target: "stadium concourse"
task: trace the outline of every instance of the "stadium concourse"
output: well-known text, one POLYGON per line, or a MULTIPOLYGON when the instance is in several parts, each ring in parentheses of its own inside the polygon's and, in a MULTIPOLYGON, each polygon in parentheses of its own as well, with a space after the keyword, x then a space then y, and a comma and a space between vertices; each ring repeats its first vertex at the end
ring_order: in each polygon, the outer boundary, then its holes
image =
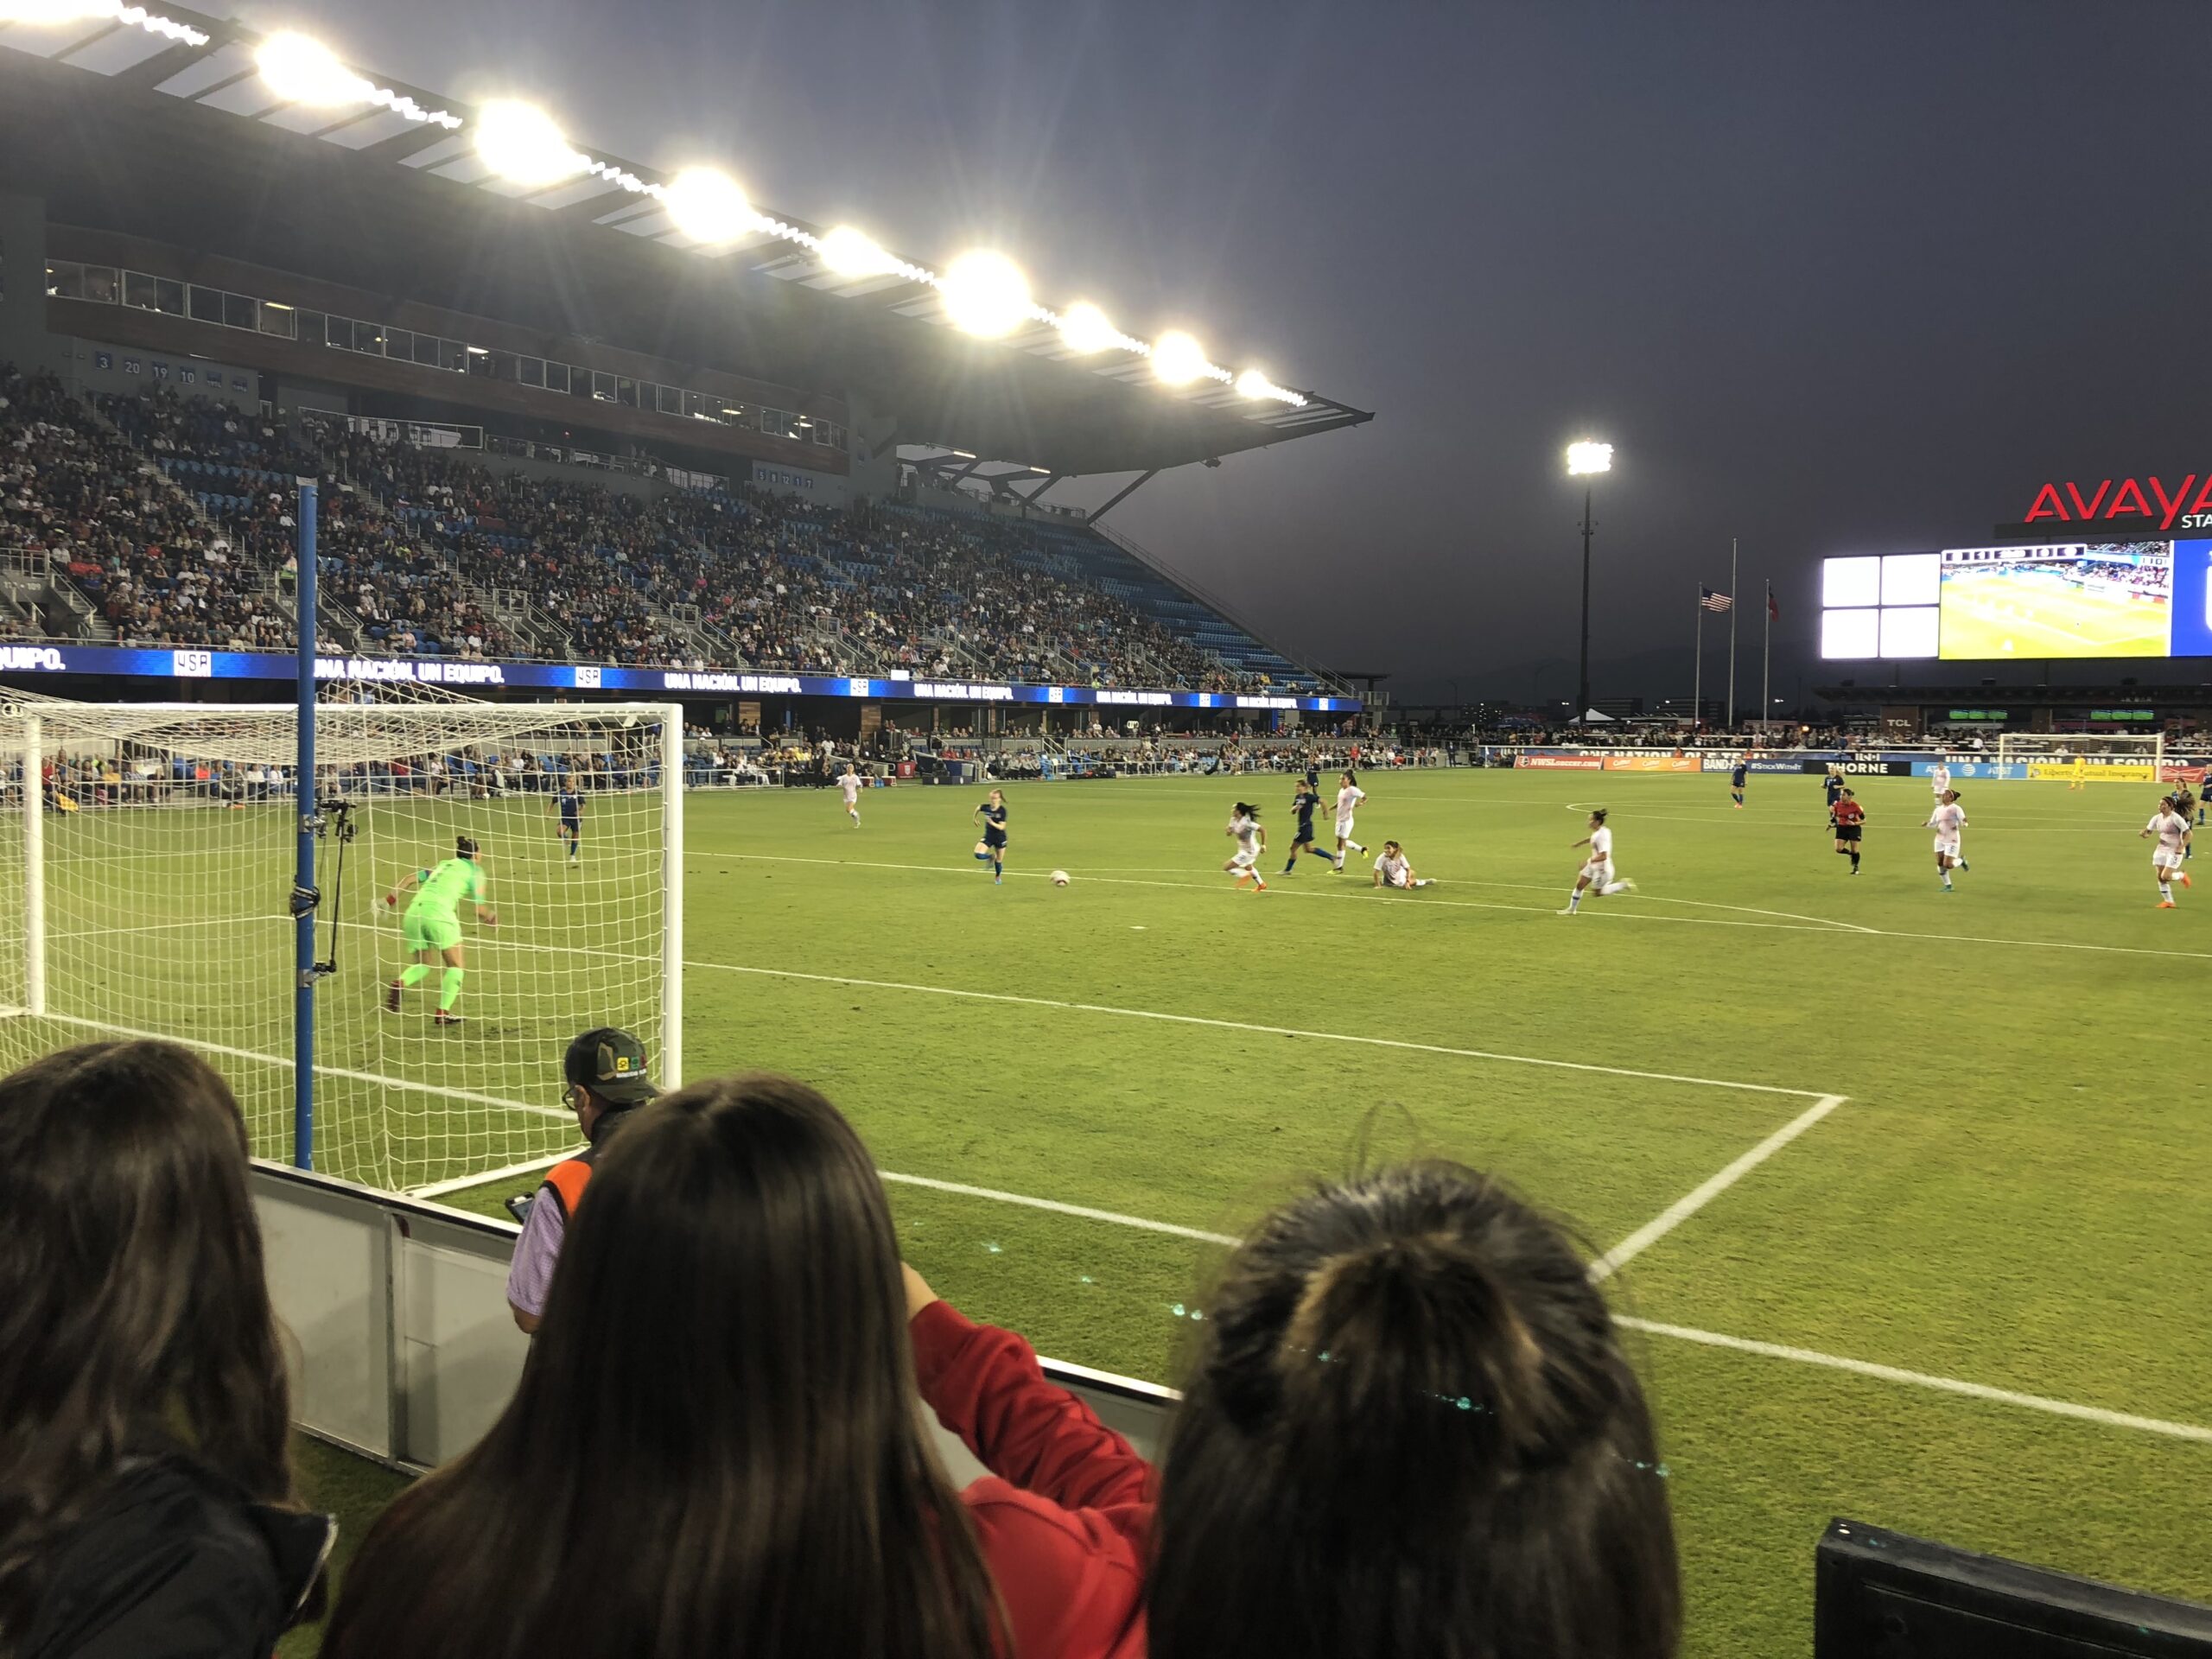
MULTIPOLYGON (((46 563, 124 644, 287 650, 293 644, 296 476, 321 479, 321 631, 328 648, 353 654, 770 669, 831 674, 952 675, 1012 681, 1231 691, 1313 690, 1319 682, 1111 544, 1078 527, 1002 523, 892 502, 841 512, 742 485, 636 495, 594 483, 540 480, 335 423, 288 429, 228 404, 168 392, 73 399, 53 376, 0 367, 0 550, 46 563)), ((67 604, 5 619, 29 638, 71 631, 67 604)))

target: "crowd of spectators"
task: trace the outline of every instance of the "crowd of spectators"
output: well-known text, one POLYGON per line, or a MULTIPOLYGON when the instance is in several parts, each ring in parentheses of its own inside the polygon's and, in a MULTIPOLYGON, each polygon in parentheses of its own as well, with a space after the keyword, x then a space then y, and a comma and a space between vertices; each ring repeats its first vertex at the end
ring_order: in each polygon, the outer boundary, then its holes
MULTIPOLYGON (((67 393, 54 376, 0 369, 0 550, 50 562, 57 578, 72 583, 124 645, 218 646, 238 649, 282 649, 289 644, 291 626, 252 562, 148 460, 146 454, 67 393)), ((68 632, 66 618, 49 614, 38 619, 47 634, 68 632)))
POLYGON ((7 545, 60 556, 60 569, 128 642, 276 649, 289 645, 297 574, 296 477, 321 479, 318 542, 326 635, 352 652, 807 672, 1256 690, 1267 677, 1232 670, 1147 612, 1084 576, 1077 561, 1020 525, 887 505, 838 510, 744 486, 650 493, 491 468, 467 456, 327 422, 302 425, 297 438, 270 416, 169 390, 78 400, 50 376, 0 378, 7 545))

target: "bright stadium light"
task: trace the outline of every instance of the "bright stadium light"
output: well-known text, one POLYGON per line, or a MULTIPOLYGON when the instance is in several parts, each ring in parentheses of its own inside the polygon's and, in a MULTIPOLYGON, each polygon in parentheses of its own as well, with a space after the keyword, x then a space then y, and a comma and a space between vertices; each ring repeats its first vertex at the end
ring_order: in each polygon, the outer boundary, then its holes
POLYGON ((1185 385, 1207 375, 1212 367, 1203 348, 1196 340, 1186 333, 1173 330, 1160 336, 1153 346, 1152 365, 1157 378, 1168 385, 1185 385))
POLYGON ((840 225, 823 236, 817 251, 823 264, 836 275, 855 278, 883 275, 897 268, 898 263, 873 238, 852 226, 840 225))
POLYGON ((680 172, 664 189, 661 200, 679 231, 700 242, 716 245, 734 240, 754 229, 759 219, 740 187, 724 173, 712 168, 695 168, 680 172))
POLYGON ((476 151, 498 176, 514 183, 542 188, 585 172, 589 161, 573 149, 550 117, 533 105, 514 100, 498 100, 484 105, 478 112, 474 138, 476 151))
POLYGON ((1607 473, 1611 467, 1612 447, 1610 443, 1593 442, 1579 442, 1569 445, 1566 454, 1567 471, 1571 476, 1607 473))
POLYGON ((1028 282, 1019 268, 1003 255, 987 250, 975 250, 956 257, 938 283, 946 308, 958 327, 985 339, 1003 336, 1020 326, 1029 315, 1032 303, 1028 282))
POLYGON ((269 36, 255 51, 255 62, 263 79, 287 102, 314 107, 331 107, 368 101, 375 89, 366 79, 346 68, 324 44, 296 32, 284 31, 269 36))
POLYGON ((1097 306, 1087 302, 1079 302, 1069 307, 1062 315, 1058 326, 1064 343, 1078 354, 1089 355, 1122 345, 1123 337, 1097 306))

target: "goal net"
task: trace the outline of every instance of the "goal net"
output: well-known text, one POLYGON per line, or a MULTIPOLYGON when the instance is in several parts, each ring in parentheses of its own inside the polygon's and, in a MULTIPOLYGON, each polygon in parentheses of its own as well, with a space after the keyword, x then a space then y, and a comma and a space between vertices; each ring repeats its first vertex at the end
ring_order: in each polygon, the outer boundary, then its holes
POLYGON ((1999 735, 1997 753, 2000 760, 2037 761, 2070 761, 2078 758, 2093 764, 2132 763, 2155 765, 2164 758, 2164 733, 2063 733, 2036 734, 2007 732, 1999 735))
MULTIPOLYGON (((561 1054, 577 1032, 620 1025, 643 1038, 658 1079, 672 1082, 680 1063, 681 710, 658 705, 498 703, 339 683, 326 688, 316 717, 318 789, 329 824, 318 849, 317 957, 335 964, 316 984, 312 1119, 315 1168, 385 1190, 438 1192, 553 1157, 577 1144, 573 1117, 562 1104, 561 1054), (423 873, 454 856, 457 836, 473 838, 490 926, 465 895, 456 906, 458 982, 436 946, 416 976, 405 915, 423 873)), ((296 930, 287 909, 296 861, 297 716, 291 706, 82 704, 22 695, 0 704, 0 743, 13 758, 0 823, 0 1063, 10 1068, 57 1047, 106 1038, 166 1037, 201 1051, 228 1076, 245 1109, 256 1155, 288 1160, 294 1154, 296 930)), ((450 935, 418 925, 412 944, 450 935)))

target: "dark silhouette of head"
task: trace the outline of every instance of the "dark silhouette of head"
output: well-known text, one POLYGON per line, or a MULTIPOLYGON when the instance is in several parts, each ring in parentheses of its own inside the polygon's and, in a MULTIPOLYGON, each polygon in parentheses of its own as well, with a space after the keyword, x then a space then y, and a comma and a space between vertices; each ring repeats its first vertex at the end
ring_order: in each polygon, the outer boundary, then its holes
POLYGON ((250 1196, 247 1134, 237 1103, 224 1079, 191 1051, 167 1042, 100 1043, 57 1052, 0 1080, 0 1650, 7 1650, 41 1595, 60 1542, 86 1515, 124 1459, 179 1450, 256 1501, 289 1502, 288 1384, 266 1287, 260 1230, 250 1196))
POLYGON ((1501 1659, 1669 1659, 1678 1638, 1680 1596, 1666 1486, 1643 1395, 1587 1265, 1560 1230, 1487 1177, 1455 1165, 1419 1162, 1318 1191, 1270 1216, 1235 1254, 1205 1311, 1201 1346, 1166 1450, 1149 1615, 1153 1659, 1416 1659, 1443 1654, 1501 1659))
POLYGON ((525 1652, 645 1656, 856 1654, 883 1659, 988 1659, 995 1621, 991 1586, 969 1519, 919 1423, 899 1249, 887 1203, 868 1151, 834 1106, 802 1084, 759 1074, 695 1083, 639 1108, 606 1151, 566 1236, 534 1347, 513 1401, 478 1446, 401 1495, 365 1540, 328 1630, 325 1654, 435 1659, 525 1652))

